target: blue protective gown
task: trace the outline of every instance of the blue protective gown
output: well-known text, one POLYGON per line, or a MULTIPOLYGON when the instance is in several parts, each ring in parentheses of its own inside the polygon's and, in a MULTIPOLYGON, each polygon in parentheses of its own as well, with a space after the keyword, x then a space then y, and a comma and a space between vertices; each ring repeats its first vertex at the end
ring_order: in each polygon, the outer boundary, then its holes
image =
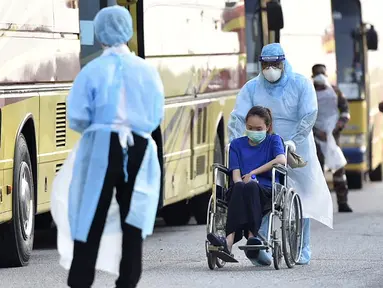
POLYGON ((160 170, 157 154, 157 146, 149 134, 160 125, 164 112, 164 99, 163 86, 157 71, 142 59, 132 54, 125 44, 120 46, 106 49, 102 55, 85 66, 75 79, 67 103, 69 124, 70 128, 82 134, 76 156, 69 194, 69 205, 68 210, 71 233, 73 240, 86 242, 100 196, 108 164, 110 137, 111 132, 118 132, 123 149, 126 181, 129 176, 126 168, 128 147, 134 144, 131 131, 148 139, 148 146, 139 172, 137 176, 131 202, 130 210, 125 221, 129 224, 141 229, 143 238, 152 233, 157 209, 160 185, 160 170))
MULTIPOLYGON (((300 196, 302 200, 304 218, 312 218, 332 228, 333 222, 333 208, 331 196, 317 157, 315 144, 312 129, 315 123, 318 109, 315 90, 311 81, 299 74, 293 72, 290 64, 285 60, 281 79, 275 83, 269 83, 261 73, 255 78, 247 82, 241 90, 237 98, 235 107, 231 114, 228 125, 229 140, 243 136, 245 128, 245 118, 250 108, 257 105, 266 107, 271 110, 273 119, 273 130, 285 140, 292 140, 297 146, 296 152, 309 162, 305 168, 288 169, 290 184, 300 196)), ((276 43, 264 47, 262 54, 269 56, 284 55, 283 49, 276 43)))

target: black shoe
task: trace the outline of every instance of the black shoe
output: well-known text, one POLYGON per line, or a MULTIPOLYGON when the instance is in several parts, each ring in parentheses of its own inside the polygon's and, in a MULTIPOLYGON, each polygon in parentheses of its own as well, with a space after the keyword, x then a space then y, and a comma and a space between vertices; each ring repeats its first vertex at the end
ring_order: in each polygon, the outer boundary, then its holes
POLYGON ((345 212, 353 212, 353 211, 347 203, 340 203, 342 204, 338 204, 338 210, 340 213, 345 212))
MULTIPOLYGON (((245 253, 246 257, 251 260, 254 260, 258 258, 260 250, 246 250, 245 253)), ((254 237, 250 237, 247 241, 247 246, 254 245, 262 245, 262 243, 258 238, 254 237)))
POLYGON ((228 248, 226 240, 224 237, 220 237, 212 233, 209 233, 207 236, 208 241, 214 246, 219 247, 223 247, 223 251, 228 254, 230 255, 231 253, 228 248))

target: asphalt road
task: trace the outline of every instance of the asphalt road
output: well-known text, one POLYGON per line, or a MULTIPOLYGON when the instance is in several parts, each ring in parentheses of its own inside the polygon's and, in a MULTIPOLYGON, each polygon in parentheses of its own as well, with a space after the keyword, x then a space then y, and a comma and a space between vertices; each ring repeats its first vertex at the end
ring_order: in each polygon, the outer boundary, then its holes
MULTIPOLYGON (((245 257, 242 251, 235 247, 233 251, 240 264, 229 264, 220 270, 210 271, 207 266, 204 249, 205 227, 191 224, 187 226, 171 228, 158 225, 154 234, 146 241, 144 249, 144 272, 138 287, 142 288, 153 287, 179 288, 206 287, 290 287, 318 287, 323 288, 342 287, 383 287, 383 184, 368 184, 363 191, 350 191, 350 203, 355 211, 351 214, 339 214, 335 211, 335 221, 333 231, 316 222, 312 226, 312 245, 313 257, 309 266, 298 266, 292 269, 284 268, 276 272, 273 267, 260 268, 253 266, 245 257)), ((58 254, 55 248, 55 235, 50 231, 43 231, 36 236, 35 249, 29 266, 24 268, 6 269, 0 269, 0 288, 55 288, 65 287, 67 271, 63 270, 58 263, 58 254)), ((98 272, 96 281, 93 287, 114 287, 114 276, 98 272)))

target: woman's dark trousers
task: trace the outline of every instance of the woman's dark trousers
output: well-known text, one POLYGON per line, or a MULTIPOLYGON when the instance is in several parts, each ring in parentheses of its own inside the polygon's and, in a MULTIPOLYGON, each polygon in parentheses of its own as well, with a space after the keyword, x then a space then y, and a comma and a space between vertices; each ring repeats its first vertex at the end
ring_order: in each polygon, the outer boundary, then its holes
POLYGON ((251 231, 254 236, 258 236, 258 231, 261 225, 263 216, 265 211, 270 208, 271 200, 271 189, 265 187, 253 181, 251 181, 246 184, 242 182, 238 182, 233 185, 230 195, 228 206, 228 213, 226 227, 226 235, 236 232, 234 242, 235 243, 241 240, 243 236, 248 237, 248 231, 251 231))

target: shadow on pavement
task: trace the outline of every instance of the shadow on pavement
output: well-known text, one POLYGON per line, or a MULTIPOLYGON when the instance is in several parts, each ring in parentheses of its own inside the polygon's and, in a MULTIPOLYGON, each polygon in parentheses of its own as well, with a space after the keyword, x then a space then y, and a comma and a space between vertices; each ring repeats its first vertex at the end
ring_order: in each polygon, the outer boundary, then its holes
POLYGON ((35 231, 34 245, 34 249, 43 250, 57 249, 57 234, 56 229, 51 228, 53 229, 49 229, 39 230, 35 231))

